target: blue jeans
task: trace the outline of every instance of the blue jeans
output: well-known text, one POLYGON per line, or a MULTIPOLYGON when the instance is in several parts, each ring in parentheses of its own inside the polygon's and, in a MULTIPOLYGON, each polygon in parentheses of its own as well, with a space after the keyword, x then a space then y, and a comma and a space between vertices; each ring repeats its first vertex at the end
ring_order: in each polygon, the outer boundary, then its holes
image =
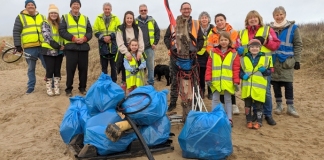
POLYGON ((154 54, 155 54, 153 49, 151 47, 146 49, 144 50, 146 51, 144 51, 147 57, 146 61, 146 65, 148 73, 148 79, 147 83, 150 85, 154 85, 154 54))
MULTIPOLYGON (((272 103, 271 88, 271 76, 268 76, 267 78, 268 86, 267 84, 266 94, 266 98, 263 108, 263 115, 268 116, 272 116, 272 103)), ((257 106, 253 105, 253 112, 256 113, 256 107, 257 106)))
MULTIPOLYGON (((36 74, 35 76, 36 61, 38 60, 26 59, 26 61, 28 65, 28 69, 27 74, 28 78, 27 87, 29 88, 34 89, 36 82, 36 74)), ((40 59, 42 64, 45 69, 46 67, 45 62, 42 54, 41 53, 41 47, 31 47, 33 48, 28 48, 24 49, 24 53, 25 52, 36 58, 38 58, 40 59)))

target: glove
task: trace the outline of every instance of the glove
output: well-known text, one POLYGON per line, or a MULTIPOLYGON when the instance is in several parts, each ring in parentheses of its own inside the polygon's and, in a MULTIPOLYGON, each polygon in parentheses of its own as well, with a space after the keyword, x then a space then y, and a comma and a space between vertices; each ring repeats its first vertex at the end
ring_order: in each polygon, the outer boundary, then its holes
POLYGON ((295 68, 295 70, 299 70, 300 68, 300 63, 299 62, 295 62, 294 70, 295 68))
POLYGON ((239 87, 238 84, 234 84, 235 90, 237 93, 239 91, 239 87))
POLYGON ((16 46, 16 51, 22 53, 23 51, 22 47, 20 46, 16 46))
POLYGON ((248 80, 249 79, 249 75, 245 74, 242 79, 244 80, 248 80))
POLYGON ((266 71, 266 69, 263 65, 262 67, 259 67, 258 70, 259 71, 262 73, 266 71))
POLYGON ((207 86, 211 87, 209 86, 211 86, 211 81, 206 81, 207 86))
POLYGON ((137 68, 135 69, 130 73, 134 75, 137 74, 138 70, 139 72, 139 68, 137 68))
POLYGON ((241 46, 237 48, 237 53, 241 56, 244 52, 244 47, 241 46))

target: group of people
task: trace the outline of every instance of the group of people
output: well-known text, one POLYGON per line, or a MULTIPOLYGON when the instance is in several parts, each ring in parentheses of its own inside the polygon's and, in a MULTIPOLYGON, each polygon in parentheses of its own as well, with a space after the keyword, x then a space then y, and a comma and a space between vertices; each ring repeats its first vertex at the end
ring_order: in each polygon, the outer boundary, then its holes
MULTIPOLYGON (((287 106, 287 113, 295 117, 300 117, 295 109, 293 99, 293 78, 294 70, 300 69, 300 59, 302 47, 302 43, 298 28, 293 21, 286 20, 286 13, 284 8, 280 6, 274 9, 273 13, 274 21, 269 25, 264 25, 262 17, 257 11, 253 10, 248 13, 245 20, 245 29, 238 32, 228 23, 225 15, 221 13, 215 15, 214 19, 215 25, 211 24, 212 19, 206 11, 202 12, 196 21, 191 15, 191 3, 185 2, 180 7, 181 16, 188 21, 188 31, 194 42, 194 48, 189 52, 195 52, 195 57, 199 65, 199 84, 202 98, 204 98, 207 83, 208 99, 212 100, 212 107, 223 101, 225 108, 229 121, 233 126, 232 114, 239 114, 240 112, 235 100, 235 92, 240 90, 245 103, 245 112, 248 128, 261 128, 263 116, 269 125, 277 125, 272 116, 272 108, 271 85, 272 83, 277 105, 275 110, 275 114, 282 114, 283 110, 281 87, 285 87, 285 97, 287 106)), ((71 0, 70 5, 71 9, 69 13, 65 14, 60 17, 58 8, 54 5, 50 5, 47 18, 36 11, 36 3, 32 0, 26 0, 24 10, 17 16, 13 30, 14 44, 18 52, 25 52, 40 59, 46 71, 46 84, 47 94, 51 96, 60 94, 61 66, 64 54, 66 59, 66 71, 67 75, 65 92, 67 96, 72 97, 73 81, 74 75, 77 67, 79 72, 79 90, 81 94, 86 94, 86 88, 88 69, 88 59, 90 47, 88 43, 94 34, 98 41, 100 60, 103 73, 108 74, 107 67, 110 63, 112 81, 117 82, 117 74, 122 73, 122 83, 129 92, 137 87, 145 85, 154 85, 154 51, 160 39, 160 30, 154 18, 148 15, 148 7, 144 4, 139 6, 139 15, 136 19, 132 11, 126 11, 122 24, 117 16, 111 13, 112 5, 108 2, 103 4, 103 12, 96 17, 93 27, 91 25, 88 17, 80 13, 81 4, 80 0, 71 0), (148 73, 147 82, 144 81, 144 71, 146 67, 148 73)), ((169 52, 171 74, 172 78, 170 103, 168 111, 175 109, 178 96, 177 74, 179 70, 177 64, 177 52, 172 41, 174 34, 171 26, 169 26, 164 37, 164 42, 169 52)), ((26 59, 28 66, 28 87, 26 94, 33 93, 36 81, 35 72, 36 60, 26 59)))

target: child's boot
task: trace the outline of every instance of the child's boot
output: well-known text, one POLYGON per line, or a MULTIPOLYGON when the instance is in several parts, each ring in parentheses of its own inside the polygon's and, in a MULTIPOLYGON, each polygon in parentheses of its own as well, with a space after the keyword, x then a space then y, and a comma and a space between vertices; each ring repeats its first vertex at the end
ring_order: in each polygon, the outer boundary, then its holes
POLYGON ((47 95, 49 96, 53 96, 54 94, 52 90, 52 78, 47 78, 46 83, 47 95))
POLYGON ((54 77, 54 94, 56 95, 60 95, 60 77, 54 77))
POLYGON ((299 115, 295 109, 293 104, 288 104, 287 107, 287 114, 292 116, 296 118, 299 118, 299 115))
POLYGON ((233 111, 234 116, 235 115, 239 115, 240 113, 238 106, 235 104, 232 105, 233 111))
POLYGON ((254 129, 259 129, 262 125, 262 119, 263 115, 262 111, 257 111, 257 121, 253 126, 254 129))
POLYGON ((277 105, 275 110, 275 114, 280 115, 281 115, 283 110, 282 103, 283 102, 277 102, 277 105))

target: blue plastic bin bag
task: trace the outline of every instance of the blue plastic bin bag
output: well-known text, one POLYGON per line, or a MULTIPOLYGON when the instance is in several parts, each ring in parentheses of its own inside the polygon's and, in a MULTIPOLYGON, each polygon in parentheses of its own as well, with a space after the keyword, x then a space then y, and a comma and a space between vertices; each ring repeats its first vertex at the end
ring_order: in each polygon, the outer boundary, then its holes
POLYGON ((211 160, 225 159, 227 156, 231 155, 233 151, 231 135, 231 126, 226 114, 221 103, 214 108, 212 112, 208 113, 204 112, 190 111, 184 126, 178 138, 178 141, 182 150, 182 156, 185 158, 206 159, 211 160))
POLYGON ((70 104, 64 116, 60 126, 60 134, 64 142, 64 143, 68 144, 75 135, 79 134, 84 133, 85 129, 85 125, 86 121, 91 117, 88 113, 84 98, 80 96, 70 97, 70 104))
POLYGON ((93 116, 99 113, 103 112, 108 109, 115 109, 119 101, 120 101, 124 98, 125 94, 121 87, 118 84, 114 83, 109 75, 102 73, 101 74, 98 79, 89 89, 85 97, 85 101, 88 107, 89 115, 93 116))
POLYGON ((149 103, 149 97, 148 97, 144 95, 136 95, 132 97, 131 95, 134 94, 141 93, 145 93, 149 95, 152 99, 152 100, 148 107, 145 109, 137 113, 133 114, 128 114, 129 117, 138 125, 150 125, 154 123, 165 115, 167 110, 167 98, 168 90, 156 91, 153 86, 149 85, 145 86, 139 87, 132 91, 129 95, 130 98, 127 98, 121 106, 121 110, 122 108, 126 114, 127 113, 135 112, 141 109, 146 105, 149 103))
POLYGON ((110 124, 118 122, 122 120, 117 114, 115 109, 109 109, 102 113, 97 114, 97 115, 92 117, 87 121, 86 126, 86 131, 84 137, 84 145, 89 144, 90 144, 96 147, 99 155, 106 155, 114 153, 121 152, 126 150, 128 146, 136 137, 135 133, 130 133, 123 136, 116 142, 113 142, 106 137, 105 133, 106 127, 107 129, 108 124, 110 124))
POLYGON ((148 146, 153 146, 161 144, 165 142, 169 139, 170 136, 171 124, 169 119, 166 115, 159 120, 149 126, 141 126, 140 131, 148 146))

